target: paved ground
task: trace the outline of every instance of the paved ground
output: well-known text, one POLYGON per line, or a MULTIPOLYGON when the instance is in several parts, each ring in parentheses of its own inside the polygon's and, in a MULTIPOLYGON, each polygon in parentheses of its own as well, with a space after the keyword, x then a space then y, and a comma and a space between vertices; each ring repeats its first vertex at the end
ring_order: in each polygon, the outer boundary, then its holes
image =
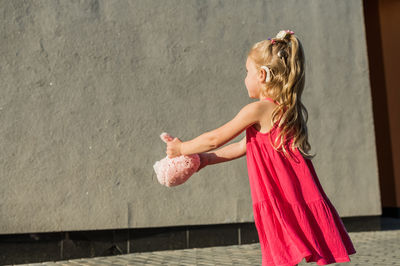
MULTIPOLYGON (((19 264, 22 265, 136 265, 218 265, 257 265, 261 266, 261 255, 259 242, 258 244, 239 245, 205 248, 184 249, 180 250, 137 253, 105 257, 99 257, 83 259, 77 259, 65 261, 49 262, 30 264, 19 264)), ((400 230, 392 230, 361 232, 350 232, 349 234, 358 253, 350 255, 351 263, 329 264, 332 265, 358 265, 367 266, 372 265, 377 266, 396 265, 400 265, 400 230)), ((315 263, 305 263, 305 259, 298 265, 318 265, 315 263)))

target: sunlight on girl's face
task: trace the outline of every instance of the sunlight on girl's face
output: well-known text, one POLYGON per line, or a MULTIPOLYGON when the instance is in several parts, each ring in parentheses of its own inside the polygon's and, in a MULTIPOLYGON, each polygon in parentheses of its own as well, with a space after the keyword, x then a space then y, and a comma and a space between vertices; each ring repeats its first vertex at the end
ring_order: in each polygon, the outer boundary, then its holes
POLYGON ((261 85, 258 78, 258 71, 255 64, 252 59, 248 56, 246 63, 247 76, 246 76, 245 80, 245 84, 250 98, 257 98, 257 100, 260 96, 260 87, 261 85))

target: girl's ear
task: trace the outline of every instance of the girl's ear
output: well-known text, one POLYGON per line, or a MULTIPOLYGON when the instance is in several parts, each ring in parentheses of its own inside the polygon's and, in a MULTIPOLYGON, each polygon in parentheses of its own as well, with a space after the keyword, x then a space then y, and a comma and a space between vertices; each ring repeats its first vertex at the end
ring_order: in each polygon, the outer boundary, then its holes
POLYGON ((266 75, 266 71, 262 68, 261 67, 259 73, 258 78, 261 83, 265 83, 266 75))

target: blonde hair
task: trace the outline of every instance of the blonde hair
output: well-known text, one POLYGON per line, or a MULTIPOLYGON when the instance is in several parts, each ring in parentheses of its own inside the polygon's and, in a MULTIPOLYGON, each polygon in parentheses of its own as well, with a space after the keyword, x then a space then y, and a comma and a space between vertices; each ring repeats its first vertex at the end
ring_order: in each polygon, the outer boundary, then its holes
POLYGON ((296 146, 305 158, 311 159, 316 156, 308 153, 311 147, 308 141, 308 132, 306 124, 308 120, 308 113, 306 108, 301 101, 301 96, 304 89, 305 81, 305 60, 303 48, 299 39, 291 32, 286 31, 286 33, 281 31, 278 39, 277 37, 255 43, 248 53, 248 57, 252 60, 259 69, 263 66, 267 66, 270 70, 271 80, 265 83, 261 89, 261 94, 266 97, 270 97, 280 104, 273 109, 271 121, 273 125, 279 120, 280 133, 275 139, 274 144, 279 138, 279 143, 277 147, 272 143, 273 148, 278 151, 283 150, 284 154, 289 155, 286 147, 287 141, 293 137, 293 142, 290 149, 294 150, 296 146))

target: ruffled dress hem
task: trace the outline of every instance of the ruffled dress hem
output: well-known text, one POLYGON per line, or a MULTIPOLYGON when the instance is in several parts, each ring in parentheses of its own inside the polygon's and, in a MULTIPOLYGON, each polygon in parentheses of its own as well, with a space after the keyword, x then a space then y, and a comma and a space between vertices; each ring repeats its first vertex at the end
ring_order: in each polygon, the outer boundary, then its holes
POLYGON ((262 266, 292 266, 299 263, 305 258, 307 262, 316 262, 317 265, 325 265, 337 262, 347 262, 351 261, 349 255, 356 253, 351 241, 341 220, 338 214, 328 199, 321 198, 321 199, 310 201, 306 203, 289 203, 285 202, 284 206, 280 206, 277 201, 260 201, 253 204, 256 228, 259 232, 260 244, 263 251, 263 262, 262 266))
MULTIPOLYGON (((312 254, 308 253, 304 253, 301 257, 293 261, 293 262, 281 264, 274 264, 274 262, 270 261, 267 262, 267 265, 284 266, 292 266, 298 264, 299 264, 303 261, 304 257, 307 263, 316 262, 317 265, 326 265, 334 263, 341 263, 350 262, 351 260, 349 256, 342 257, 338 258, 334 258, 329 260, 324 258, 316 259, 312 254)), ((356 251, 352 252, 354 253, 350 253, 347 255, 351 255, 356 253, 356 251)))

